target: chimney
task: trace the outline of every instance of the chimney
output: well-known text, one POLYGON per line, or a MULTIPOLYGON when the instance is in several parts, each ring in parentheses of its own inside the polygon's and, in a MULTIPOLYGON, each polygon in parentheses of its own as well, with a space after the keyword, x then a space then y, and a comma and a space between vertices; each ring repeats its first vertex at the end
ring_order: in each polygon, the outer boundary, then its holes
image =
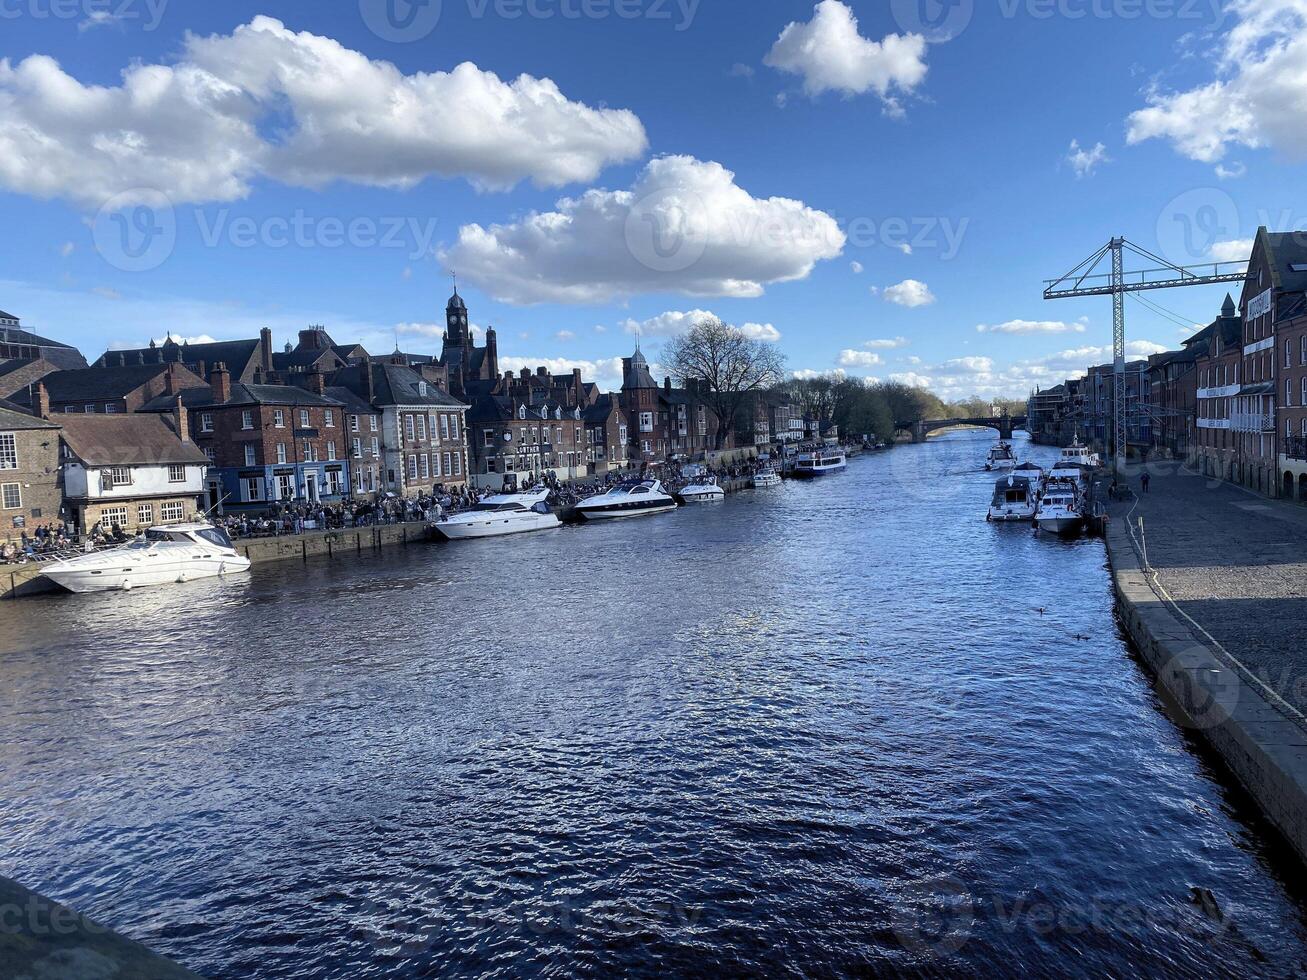
POLYGON ((187 443, 191 442, 189 430, 188 412, 183 403, 181 396, 179 394, 175 400, 173 412, 174 423, 179 437, 183 443, 187 443))
POLYGON ((177 390, 176 379, 176 362, 170 361, 164 373, 164 394, 176 394, 177 390))
POLYGON ((273 360, 272 333, 270 329, 265 327, 260 330, 260 367, 266 379, 273 373, 273 360))
POLYGON ((195 368, 195 373, 201 378, 205 378, 208 376, 207 367, 207 363, 203 360, 199 360, 195 368))
POLYGON ((525 381, 529 380, 531 376, 529 368, 522 368, 520 371, 520 376, 521 380, 525 381))
POLYGON ((42 381, 37 383, 34 407, 36 416, 43 419, 49 419, 51 415, 49 395, 47 390, 42 381))
POLYGON ((231 381, 230 374, 224 362, 217 362, 214 367, 209 379, 215 405, 224 404, 231 399, 231 381))
POLYGON ((672 384, 670 376, 665 376, 664 385, 664 391, 670 393, 672 389, 672 384))
POLYGON ((546 378, 550 375, 547 367, 543 366, 539 366, 536 373, 538 378, 546 378))
POLYGON ((365 358, 361 365, 364 389, 364 396, 369 405, 373 404, 375 397, 375 388, 373 374, 373 367, 370 358, 365 358))
POLYGON ((316 369, 308 375, 308 390, 316 394, 321 395, 325 395, 325 377, 321 371, 316 369))
POLYGON ((488 327, 486 332, 485 341, 487 368, 488 375, 492 378, 497 377, 498 373, 497 338, 497 334, 493 327, 488 327))
POLYGON ((581 370, 575 367, 572 372, 573 378, 573 387, 575 395, 575 404, 579 406, 584 402, 584 389, 582 381, 581 370))

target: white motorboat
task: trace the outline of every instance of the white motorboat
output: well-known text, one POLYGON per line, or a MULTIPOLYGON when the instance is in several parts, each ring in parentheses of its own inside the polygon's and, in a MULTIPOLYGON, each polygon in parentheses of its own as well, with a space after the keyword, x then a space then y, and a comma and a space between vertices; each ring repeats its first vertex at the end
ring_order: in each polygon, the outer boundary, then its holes
POLYGON ((1040 466, 1030 461, 1026 461, 1019 464, 1013 468, 1011 475, 1030 480, 1033 489, 1037 492, 1044 479, 1044 471, 1040 466))
POLYGON ((1100 459, 1098 455, 1093 453, 1085 446, 1079 442, 1077 435, 1070 446, 1062 449, 1059 460, 1059 465, 1069 465, 1096 468, 1100 465, 1100 459))
POLYGON ((1073 535, 1080 532, 1084 525, 1083 498, 1078 485, 1072 481, 1051 481, 1045 489, 1038 506, 1035 516, 1035 523, 1040 530, 1047 531, 1060 535, 1073 535))
POLYGON ((792 475, 799 478, 813 478, 843 471, 847 468, 847 458, 845 453, 838 449, 828 449, 815 452, 799 454, 794 466, 792 475))
POLYGON ((769 465, 758 470, 752 477, 752 486, 755 488, 766 488, 781 485, 783 481, 781 476, 769 465))
POLYGON ((189 523, 149 528, 144 535, 123 546, 78 556, 49 565, 44 571, 45 576, 73 593, 118 590, 185 582, 248 571, 251 564, 248 558, 238 554, 226 531, 207 523, 189 523))
POLYGON ((461 540, 493 537, 558 528, 562 525, 559 517, 550 511, 546 502, 550 492, 548 487, 520 493, 495 495, 483 499, 470 511, 441 520, 434 525, 435 530, 448 540, 461 540))
POLYGON ((684 504, 715 502, 724 500, 726 495, 724 490, 718 485, 715 477, 703 477, 687 485, 680 490, 677 495, 684 504))
POLYGON ((1026 477, 1013 474, 997 480, 991 504, 986 519, 992 522, 1029 522, 1035 517, 1038 504, 1037 483, 1026 477))
POLYGON ((986 471, 1003 470, 1012 470, 1016 465, 1017 461, 1013 448, 1010 444, 1001 441, 991 448, 987 454, 985 467, 986 471))
POLYGON ((664 489, 660 481, 655 479, 617 485, 605 493, 586 499, 576 506, 577 513, 587 520, 598 520, 623 518, 668 512, 677 509, 677 503, 664 489))

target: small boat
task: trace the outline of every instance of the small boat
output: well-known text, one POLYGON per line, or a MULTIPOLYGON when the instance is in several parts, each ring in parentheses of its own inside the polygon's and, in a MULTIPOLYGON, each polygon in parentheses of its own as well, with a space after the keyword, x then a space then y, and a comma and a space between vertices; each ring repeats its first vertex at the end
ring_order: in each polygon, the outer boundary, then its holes
POLYGON ((782 485, 782 478, 776 470, 770 466, 765 466, 753 474, 752 481, 753 488, 764 488, 782 485))
POLYGON ((184 582, 248 571, 251 564, 248 558, 238 554, 226 531, 211 524, 198 522, 149 528, 144 535, 123 546, 78 556, 54 563, 44 570, 45 577, 74 593, 119 590, 184 582))
POLYGON ((1037 491, 1042 484, 1045 476, 1043 469, 1033 462, 1027 461, 1016 465, 1012 471, 1012 475, 1030 480, 1033 488, 1037 491))
POLYGON ((591 497, 576 505, 576 512, 587 520, 615 519, 667 512, 677 509, 677 503, 664 489, 659 480, 646 480, 618 485, 603 494, 591 497))
POLYGON ((1013 448, 1010 444, 1000 441, 997 445, 991 448, 987 455, 985 466, 986 471, 1003 470, 1009 470, 1015 468, 1017 461, 1013 448))
POLYGON ((794 465, 792 475, 799 478, 814 478, 842 471, 847 468, 847 458, 844 452, 838 449, 828 449, 822 451, 800 454, 794 465))
POLYGON ((560 517, 550 511, 546 502, 550 492, 548 487, 527 492, 502 494, 484 498, 470 511, 444 519, 434 524, 434 529, 448 540, 460 540, 495 537, 561 527, 560 517))
POLYGON ((715 477, 710 476, 701 478, 683 487, 676 495, 683 504, 701 503, 721 501, 725 499, 725 491, 718 485, 715 477))
POLYGON ((1079 486, 1074 482, 1058 480, 1052 481, 1047 485, 1041 498, 1035 516, 1035 523, 1040 530, 1068 536, 1079 533, 1084 526, 1083 499, 1079 486))
POLYGON ((1014 473, 998 480, 987 516, 987 520, 993 522, 1028 522, 1035 518, 1038 504, 1037 482, 1014 473))
POLYGON ((1080 443, 1077 435, 1070 446, 1063 448, 1058 463, 1062 464, 1096 468, 1100 465, 1100 459, 1098 455, 1093 453, 1086 447, 1080 443))

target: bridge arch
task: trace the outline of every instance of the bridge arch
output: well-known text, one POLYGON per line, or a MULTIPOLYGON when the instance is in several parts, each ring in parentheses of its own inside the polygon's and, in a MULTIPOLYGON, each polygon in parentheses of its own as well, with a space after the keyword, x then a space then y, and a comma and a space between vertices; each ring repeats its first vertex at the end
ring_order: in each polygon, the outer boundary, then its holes
POLYGON ((941 429, 962 426, 970 426, 996 429, 1001 439, 1011 439, 1015 429, 1028 429, 1028 418, 1024 416, 996 416, 992 417, 961 418, 938 420, 923 420, 911 423, 898 423, 897 428, 911 433, 914 443, 926 442, 930 434, 941 429))

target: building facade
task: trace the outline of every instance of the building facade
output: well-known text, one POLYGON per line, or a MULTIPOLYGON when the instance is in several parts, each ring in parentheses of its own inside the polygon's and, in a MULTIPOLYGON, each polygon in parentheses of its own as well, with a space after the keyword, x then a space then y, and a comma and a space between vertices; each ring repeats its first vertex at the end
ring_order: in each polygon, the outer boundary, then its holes
POLYGON ((61 522, 62 493, 60 486, 60 427, 55 423, 23 412, 11 404, 0 404, 0 543, 21 540, 24 533, 30 536, 37 526, 61 522))
POLYGON ((1227 296, 1221 315, 1206 328, 1185 342, 1195 353, 1195 434, 1189 457, 1196 468, 1206 476, 1233 481, 1237 478, 1236 441, 1231 427, 1235 401, 1241 390, 1242 355, 1244 330, 1242 319, 1232 298, 1227 296))

